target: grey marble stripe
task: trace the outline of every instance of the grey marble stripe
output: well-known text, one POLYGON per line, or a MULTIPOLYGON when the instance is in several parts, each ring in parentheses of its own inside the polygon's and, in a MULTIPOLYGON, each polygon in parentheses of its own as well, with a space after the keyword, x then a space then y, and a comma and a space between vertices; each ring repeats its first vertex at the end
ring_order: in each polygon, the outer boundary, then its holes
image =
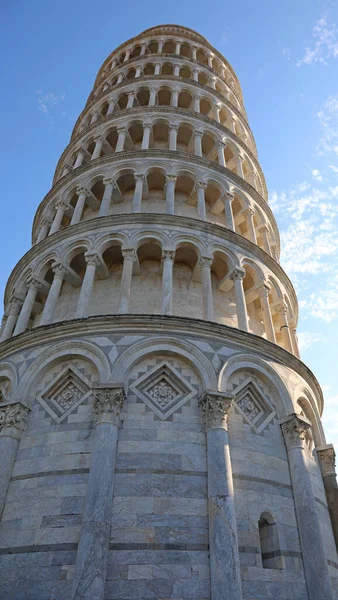
POLYGON ((291 485, 268 479, 254 477, 245 475, 241 475, 233 474, 233 478, 236 482, 236 480, 249 481, 261 483, 274 486, 281 488, 292 490, 292 486, 291 485))
POLYGON ((116 474, 158 474, 172 475, 193 476, 202 476, 207 477, 207 471, 190 471, 180 470, 158 469, 152 469, 134 468, 126 469, 116 468, 115 471, 116 474))
POLYGON ((44 552, 67 551, 72 551, 77 550, 78 544, 76 543, 61 543, 59 544, 33 545, 26 546, 10 547, 4 548, 0 548, 0 555, 13 554, 33 553, 44 552))
POLYGON ((79 468, 77 469, 62 470, 54 471, 41 472, 23 475, 13 476, 10 481, 12 482, 15 481, 30 479, 35 478, 53 476, 66 475, 89 474, 89 468, 79 468))
POLYGON ((161 544, 157 543, 109 543, 109 550, 122 550, 120 551, 129 550, 168 550, 203 551, 209 551, 209 544, 186 544, 164 543, 161 544))

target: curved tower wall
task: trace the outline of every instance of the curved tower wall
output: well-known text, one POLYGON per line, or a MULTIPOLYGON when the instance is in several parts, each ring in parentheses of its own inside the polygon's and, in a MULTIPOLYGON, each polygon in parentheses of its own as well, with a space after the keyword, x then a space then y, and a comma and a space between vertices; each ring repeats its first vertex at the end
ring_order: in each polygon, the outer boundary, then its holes
POLYGON ((0 470, 0 549, 2 570, 0 600, 135 599, 253 600, 271 597, 300 600, 329 600, 337 597, 336 492, 333 448, 326 444, 320 420, 323 408, 322 393, 312 373, 299 359, 296 331, 298 308, 294 288, 279 263, 279 236, 236 74, 223 56, 199 34, 182 26, 166 25, 153 28, 121 45, 104 62, 55 172, 52 188, 38 207, 33 225, 32 246, 15 267, 6 286, 0 349, 0 448, 3 458, 0 470))

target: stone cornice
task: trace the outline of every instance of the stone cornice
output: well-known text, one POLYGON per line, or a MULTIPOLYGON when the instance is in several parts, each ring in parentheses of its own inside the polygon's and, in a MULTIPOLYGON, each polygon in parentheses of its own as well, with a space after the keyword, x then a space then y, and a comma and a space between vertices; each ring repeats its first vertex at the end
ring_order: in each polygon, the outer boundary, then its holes
POLYGON ((272 271, 285 287, 288 293, 294 309, 296 323, 298 316, 298 306, 296 294, 292 284, 286 273, 276 261, 260 247, 239 234, 219 225, 196 219, 174 215, 143 213, 127 213, 125 214, 99 217, 70 226, 56 233, 35 245, 22 257, 13 270, 8 280, 5 291, 5 307, 8 302, 11 294, 11 290, 21 270, 25 268, 48 247, 60 245, 62 241, 75 235, 80 238, 83 234, 87 235, 91 231, 102 230, 106 226, 110 227, 113 225, 118 226, 125 225, 132 226, 144 224, 149 225, 160 225, 164 227, 182 227, 208 234, 217 236, 234 244, 243 250, 255 256, 272 271))
POLYGON ((115 55, 118 55, 123 49, 131 44, 136 43, 145 38, 149 38, 151 32, 154 37, 161 36, 161 31, 165 30, 165 34, 172 32, 172 35, 176 34, 182 37, 187 37, 190 41, 194 40, 199 44, 204 45, 212 51, 229 70, 234 78, 242 96, 241 87, 237 76, 232 66, 227 60, 217 49, 212 46, 208 40, 195 31, 178 25, 161 25, 144 31, 121 44, 116 48, 113 51, 105 60, 99 70, 93 86, 95 86, 99 80, 102 72, 115 55), (179 31, 171 31, 179 29, 179 31))
MULTIPOLYGON (((240 118, 251 133, 252 132, 245 115, 244 115, 230 102, 219 92, 189 78, 189 79, 178 76, 172 76, 168 75, 164 76, 158 75, 159 76, 150 75, 148 76, 137 77, 137 82, 159 81, 172 83, 173 82, 180 82, 187 85, 191 85, 202 91, 207 89, 207 92, 213 95, 220 100, 227 106, 234 111, 236 115, 240 118)), ((99 95, 93 98, 88 98, 85 107, 79 116, 74 126, 73 131, 75 130, 83 116, 88 110, 92 108, 97 101, 114 92, 122 89, 131 83, 136 80, 125 80, 117 85, 115 85, 113 89, 107 89, 99 95)), ((73 134, 72 132, 71 139, 72 139, 73 134)))
MULTIPOLYGON (((267 203, 257 191, 252 186, 239 176, 232 171, 212 161, 204 159, 195 155, 178 151, 173 151, 161 149, 150 149, 116 153, 111 155, 99 158, 70 172, 69 174, 61 178, 50 190, 40 204, 36 212, 34 219, 32 233, 32 239, 34 239, 35 228, 37 227, 43 212, 50 199, 62 191, 62 188, 76 177, 80 175, 88 173, 94 166, 100 165, 100 167, 128 160, 151 158, 159 160, 181 161, 206 168, 217 172, 222 175, 226 175, 228 180, 246 191, 261 207, 268 207, 267 203)), ((265 210, 272 210, 268 208, 265 210)))
POLYGON ((77 336, 81 338, 88 335, 106 335, 115 333, 136 335, 153 333, 167 336, 178 334, 188 337, 201 337, 224 344, 225 342, 235 350, 239 352, 250 352, 267 360, 272 360, 279 364, 292 369, 306 381, 315 395, 320 415, 322 414, 324 404, 322 391, 316 378, 312 372, 302 361, 279 346, 254 334, 245 332, 228 326, 201 320, 182 317, 155 315, 105 315, 63 322, 45 326, 41 326, 0 343, 0 361, 5 360, 14 354, 36 346, 58 341, 64 341, 77 336))
POLYGON ((128 119, 136 115, 144 115, 148 116, 152 114, 157 115, 165 114, 175 116, 180 115, 184 118, 188 117, 196 121, 200 121, 209 125, 213 128, 223 133, 236 142, 247 154, 251 158, 263 179, 263 184, 265 183, 264 176, 257 157, 247 145, 234 133, 228 128, 209 117, 204 116, 199 113, 183 108, 165 107, 160 106, 152 107, 142 107, 128 109, 118 110, 111 114, 100 119, 94 123, 88 126, 74 138, 72 138, 60 157, 55 171, 54 182, 60 176, 60 172, 62 165, 68 154, 74 152, 75 148, 81 144, 81 140, 93 131, 102 125, 110 123, 117 119, 122 118, 128 119))

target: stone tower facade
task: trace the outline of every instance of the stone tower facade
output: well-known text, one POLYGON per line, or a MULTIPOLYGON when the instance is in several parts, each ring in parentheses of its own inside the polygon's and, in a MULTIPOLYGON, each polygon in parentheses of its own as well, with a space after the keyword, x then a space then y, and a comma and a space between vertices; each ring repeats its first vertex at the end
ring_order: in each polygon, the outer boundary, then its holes
POLYGON ((89 98, 56 169, 52 187, 38 207, 33 226, 32 247, 14 268, 6 288, 0 351, 0 600, 326 600, 338 599, 337 496, 333 447, 326 444, 321 423, 323 396, 314 375, 299 359, 295 329, 298 311, 295 290, 279 263, 279 237, 237 77, 225 58, 198 33, 176 25, 153 27, 118 47, 102 65, 89 98))

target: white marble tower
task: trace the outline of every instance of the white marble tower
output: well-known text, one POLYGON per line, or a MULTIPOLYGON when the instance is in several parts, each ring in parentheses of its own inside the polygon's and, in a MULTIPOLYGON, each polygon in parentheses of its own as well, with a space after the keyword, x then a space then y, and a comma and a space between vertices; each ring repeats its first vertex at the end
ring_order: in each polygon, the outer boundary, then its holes
POLYGON ((299 358, 296 331, 298 308, 294 288, 279 263, 279 237, 237 77, 226 59, 198 33, 177 25, 161 25, 145 31, 114 50, 100 68, 92 90, 56 168, 53 185, 37 209, 33 227, 32 246, 15 267, 7 283, 0 349, 0 600, 338 600, 338 503, 334 449, 326 443, 321 423, 324 399, 316 378, 299 358))

